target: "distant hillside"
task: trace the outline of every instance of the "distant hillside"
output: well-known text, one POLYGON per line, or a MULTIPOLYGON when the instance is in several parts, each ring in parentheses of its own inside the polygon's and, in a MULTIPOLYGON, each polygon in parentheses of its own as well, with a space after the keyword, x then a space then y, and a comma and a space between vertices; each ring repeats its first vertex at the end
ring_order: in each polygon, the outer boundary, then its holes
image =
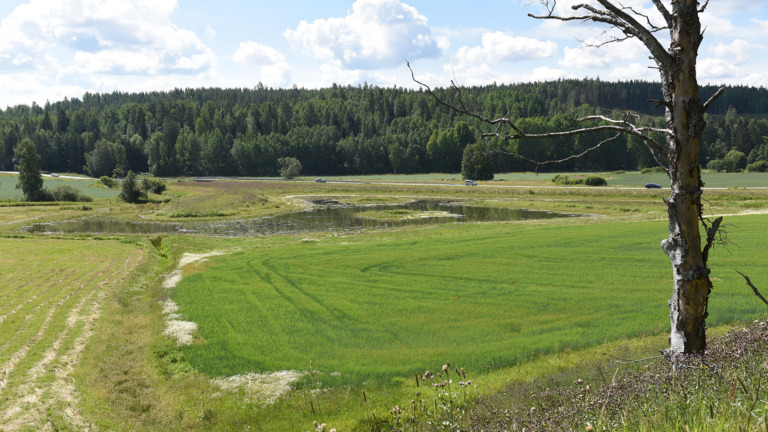
MULTIPOLYGON (((14 149, 23 138, 33 139, 41 156, 41 169, 49 171, 82 172, 95 176, 148 171, 161 176, 196 175, 272 176, 277 174, 277 158, 289 156, 300 160, 306 175, 323 175, 460 171, 463 149, 489 127, 441 107, 425 91, 369 86, 334 86, 324 89, 188 89, 165 92, 92 94, 51 104, 12 107, 0 112, 0 170, 12 169, 14 149)), ((510 114, 527 131, 561 130, 570 127, 573 118, 596 113, 621 115, 624 110, 643 114, 642 122, 663 125, 663 110, 647 100, 661 99, 660 84, 638 81, 610 83, 597 80, 563 80, 550 82, 463 88, 461 97, 468 108, 490 118, 510 114)), ((765 88, 727 87, 725 93, 712 105, 700 157, 705 162, 722 159, 733 149, 743 153, 749 163, 768 159, 768 92, 765 88)), ((636 169, 654 165, 641 142, 626 137, 582 159, 552 168, 558 170, 599 170, 636 169)), ((586 148, 606 137, 593 135, 534 142, 496 143, 535 159, 558 158, 586 148)), ((531 170, 531 166, 511 157, 498 155, 493 159, 497 171, 531 170)), ((449 87, 435 90, 445 100, 456 101, 457 92, 449 87)), ((718 89, 709 85, 700 92, 705 100, 718 89)))

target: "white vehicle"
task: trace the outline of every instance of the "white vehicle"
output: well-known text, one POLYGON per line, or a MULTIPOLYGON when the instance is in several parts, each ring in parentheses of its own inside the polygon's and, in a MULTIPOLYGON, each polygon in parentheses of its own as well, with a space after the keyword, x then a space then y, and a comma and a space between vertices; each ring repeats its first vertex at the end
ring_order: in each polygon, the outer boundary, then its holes
POLYGON ((467 186, 477 186, 477 185, 476 181, 472 180, 465 180, 465 181, 464 185, 467 186))
POLYGON ((49 176, 54 177, 59 177, 59 174, 55 173, 53 173, 49 176))

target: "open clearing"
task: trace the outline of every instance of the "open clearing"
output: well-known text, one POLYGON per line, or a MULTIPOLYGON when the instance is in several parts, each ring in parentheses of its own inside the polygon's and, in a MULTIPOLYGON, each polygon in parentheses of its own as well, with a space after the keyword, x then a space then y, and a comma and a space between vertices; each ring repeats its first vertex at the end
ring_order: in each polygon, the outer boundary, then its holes
MULTIPOLYGON (((498 392, 507 382, 542 377, 618 350, 655 354, 665 346, 671 278, 669 264, 658 243, 667 236, 662 190, 592 189, 547 189, 549 179, 497 182, 521 188, 472 188, 403 184, 318 184, 307 182, 170 182, 162 200, 141 206, 128 205, 106 197, 84 206, 58 203, 18 207, 8 200, 0 204, 0 297, 0 430, 309 430, 316 419, 342 430, 376 430, 390 426, 392 407, 409 405, 414 396, 414 374, 436 369, 447 360, 471 374, 470 395, 498 392), (240 238, 221 238, 181 235, 31 235, 21 230, 28 223, 82 218, 205 223, 224 217, 234 221, 306 208, 312 196, 359 204, 399 203, 421 198, 458 199, 471 205, 595 214, 593 218, 412 227, 388 231, 316 233, 240 238), (167 315, 197 325, 187 346, 165 335, 167 315), (182 262, 182 256, 221 252, 204 260, 182 262)), ((711 261, 715 285, 710 304, 710 326, 752 319, 764 310, 734 270, 748 273, 758 286, 768 286, 764 237, 768 215, 754 214, 726 217, 729 246, 715 246, 711 261)), ((708 214, 760 213, 768 210, 768 191, 736 189, 705 191, 708 214)))

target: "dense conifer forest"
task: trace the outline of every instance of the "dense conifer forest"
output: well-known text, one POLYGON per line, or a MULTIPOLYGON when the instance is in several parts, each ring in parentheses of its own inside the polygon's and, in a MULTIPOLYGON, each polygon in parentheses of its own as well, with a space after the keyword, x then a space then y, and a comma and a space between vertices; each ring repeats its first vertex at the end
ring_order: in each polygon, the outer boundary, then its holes
MULTIPOLYGON (((305 175, 441 172, 459 172, 465 147, 478 141, 480 133, 490 128, 441 106, 425 91, 369 86, 334 86, 323 89, 268 89, 260 85, 252 89, 179 89, 167 92, 91 94, 42 106, 19 105, 0 111, 0 170, 14 170, 16 146, 24 139, 32 140, 40 156, 40 168, 45 171, 83 173, 96 177, 107 175, 122 176, 130 170, 159 176, 277 176, 279 157, 294 157, 300 161, 305 175)), ((469 109, 490 118, 506 115, 518 119, 518 125, 528 133, 574 128, 573 118, 599 113, 621 118, 628 110, 640 114, 639 122, 664 126, 663 109, 648 101, 661 99, 659 83, 635 81, 612 83, 596 80, 565 80, 550 82, 461 88, 462 101, 469 109)), ((722 170, 743 169, 748 164, 768 160, 768 90, 763 88, 729 87, 710 109, 700 155, 703 163, 722 170)), ((634 170, 655 165, 642 143, 627 136, 583 158, 548 168, 555 170, 634 170)), ((509 143, 486 141, 482 147, 513 150, 535 160, 559 158, 584 150, 609 136, 594 134, 555 139, 509 143)), ((492 156, 495 172, 532 170, 533 165, 500 152, 492 156)), ((458 92, 450 87, 434 90, 443 100, 456 101, 458 92)), ((710 86, 700 91, 705 100, 718 89, 710 86)))

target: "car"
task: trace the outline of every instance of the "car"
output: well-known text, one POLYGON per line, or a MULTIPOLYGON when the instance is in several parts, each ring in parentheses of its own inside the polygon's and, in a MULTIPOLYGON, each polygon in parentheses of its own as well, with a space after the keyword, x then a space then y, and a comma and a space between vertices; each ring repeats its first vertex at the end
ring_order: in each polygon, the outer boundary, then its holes
POLYGON ((645 183, 645 188, 650 189, 661 189, 662 187, 663 186, 653 183, 647 183, 646 185, 645 183))
POLYGON ((54 177, 59 177, 59 174, 55 173, 53 173, 49 176, 54 177))
POLYGON ((316 178, 314 181, 318 183, 325 183, 326 181, 325 179, 321 178, 316 178))
POLYGON ((471 180, 465 180, 464 186, 477 186, 477 183, 475 181, 471 180))

